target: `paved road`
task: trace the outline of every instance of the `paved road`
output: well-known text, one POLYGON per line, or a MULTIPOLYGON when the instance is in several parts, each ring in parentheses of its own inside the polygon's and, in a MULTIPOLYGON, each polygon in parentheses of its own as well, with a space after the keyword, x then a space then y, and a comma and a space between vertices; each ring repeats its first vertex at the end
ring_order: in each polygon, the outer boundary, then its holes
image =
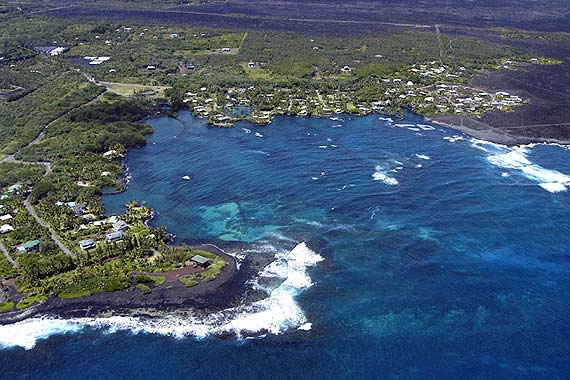
MULTIPOLYGON (((50 232, 52 239, 56 244, 65 254, 73 259, 75 258, 75 253, 68 248, 62 243, 57 235, 50 226, 37 215, 30 202, 30 196, 28 196, 24 202, 25 207, 29 213, 39 224, 50 232)), ((52 125, 60 119, 68 114, 75 109, 95 102, 101 98, 105 93, 105 91, 92 99, 88 102, 67 112, 48 123, 33 141, 28 144, 27 147, 38 144, 45 134, 45 131, 52 125)), ((13 155, 9 155, 2 158, 0 162, 15 163, 25 165, 42 165, 45 169, 43 176, 49 175, 52 171, 50 162, 43 161, 33 162, 18 160, 13 155)), ((0 249, 13 266, 17 266, 17 265, 6 250, 0 243, 0 249)))
POLYGON ((17 264, 12 258, 9 253, 0 241, 0 249, 5 257, 15 269, 18 265, 17 264))
POLYGON ((14 155, 8 155, 10 156, 6 156, 0 160, 0 162, 4 163, 5 162, 9 163, 13 163, 25 165, 43 165, 45 169, 45 171, 44 176, 50 173, 51 173, 51 163, 42 161, 40 162, 31 162, 23 161, 15 159, 14 155))
POLYGON ((69 249, 60 241, 58 237, 50 226, 45 222, 37 215, 30 202, 30 196, 28 196, 24 202, 25 207, 33 218, 43 227, 47 229, 50 233, 52 239, 64 253, 68 256, 74 260, 76 254, 69 249))

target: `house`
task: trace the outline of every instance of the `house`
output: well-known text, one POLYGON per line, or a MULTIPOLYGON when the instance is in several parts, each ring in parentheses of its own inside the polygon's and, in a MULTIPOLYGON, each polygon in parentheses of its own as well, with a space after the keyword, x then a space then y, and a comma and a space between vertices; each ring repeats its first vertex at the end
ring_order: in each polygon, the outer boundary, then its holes
POLYGON ((121 240, 121 239, 124 234, 124 232, 122 231, 117 231, 107 234, 106 237, 107 241, 109 242, 121 240))
POLYGON ((70 206, 71 209, 76 216, 80 216, 84 214, 85 210, 85 204, 81 203, 80 203, 78 204, 77 204, 72 207, 70 206))
POLYGON ((14 229, 11 225, 5 224, 1 226, 0 227, 0 234, 3 234, 8 233, 12 231, 14 231, 14 229))
POLYGON ((79 242, 79 245, 81 249, 86 250, 91 249, 96 247, 96 244, 94 240, 90 238, 88 239, 86 239, 79 242))
POLYGON ((109 217, 106 222, 106 223, 110 224, 114 224, 120 221, 121 220, 117 217, 119 216, 112 215, 114 216, 109 217))
POLYGON ((254 62, 249 62, 248 64, 248 68, 252 69, 256 67, 256 63, 254 62))
POLYGON ((120 220, 113 224, 113 229, 116 231, 125 231, 129 229, 129 226, 124 221, 120 221, 120 220))
POLYGON ((8 192, 12 193, 17 191, 21 189, 22 187, 22 185, 20 184, 17 184, 13 185, 8 188, 8 192))
POLYGON ((200 266, 205 268, 209 266, 210 264, 210 260, 200 255, 196 255, 191 258, 191 261, 199 265, 200 266))
POLYGON ((195 65, 191 64, 188 64, 187 66, 187 70, 191 71, 195 71, 195 65))
POLYGON ((146 70, 151 71, 152 71, 156 70, 156 66, 152 65, 148 65, 146 68, 146 70))
POLYGON ((16 247, 17 250, 22 253, 36 250, 39 246, 40 245, 40 241, 38 240, 33 240, 22 244, 16 247))
POLYGON ((92 249, 96 247, 96 245, 93 239, 87 239, 79 242, 80 248, 84 250, 87 250, 92 249))
POLYGON ((10 214, 5 214, 7 215, 0 216, 0 221, 5 221, 9 220, 13 218, 10 214))
POLYGON ((116 150, 110 150, 104 153, 103 154, 104 157, 110 157, 116 154, 117 153, 116 150))

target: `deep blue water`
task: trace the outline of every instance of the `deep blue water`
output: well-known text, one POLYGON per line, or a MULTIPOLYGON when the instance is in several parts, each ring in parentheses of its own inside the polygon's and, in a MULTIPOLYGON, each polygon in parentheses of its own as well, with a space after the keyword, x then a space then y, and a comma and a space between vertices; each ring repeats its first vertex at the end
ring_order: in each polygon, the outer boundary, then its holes
POLYGON ((210 128, 184 111, 177 119, 150 119, 155 131, 146 147, 128 152, 131 181, 127 192, 105 198, 106 209, 116 213, 127 200, 143 199, 159 213, 153 223, 166 226, 181 240, 194 238, 245 242, 261 245, 293 248, 301 240, 325 260, 308 269, 313 285, 295 297, 312 329, 298 332, 297 326, 284 326, 282 334, 253 339, 206 337, 177 339, 162 335, 89 328, 36 341, 34 349, 12 348, 0 351, 0 379, 136 379, 140 378, 211 379, 570 379, 570 194, 570 151, 554 145, 509 149, 476 141, 443 128, 428 128, 422 118, 414 115, 393 123, 374 116, 353 119, 342 115, 342 121, 281 117, 265 128, 243 123, 231 129, 210 128))

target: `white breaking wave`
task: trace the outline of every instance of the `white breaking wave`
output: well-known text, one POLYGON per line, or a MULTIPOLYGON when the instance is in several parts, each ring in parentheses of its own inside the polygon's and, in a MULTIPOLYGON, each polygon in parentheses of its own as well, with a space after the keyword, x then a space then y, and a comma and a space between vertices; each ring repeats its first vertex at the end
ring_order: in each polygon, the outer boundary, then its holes
POLYGON ((416 157, 424 160, 430 160, 430 157, 426 155, 419 154, 415 154, 416 157))
POLYGON ((464 140, 464 137, 459 135, 456 135, 452 136, 447 136, 443 137, 443 139, 449 142, 454 143, 458 141, 464 140))
POLYGON ((212 335, 233 334, 240 336, 264 333, 279 334, 289 329, 309 330, 311 325, 295 298, 298 294, 312 285, 312 281, 307 272, 309 268, 322 261, 323 257, 309 249, 305 243, 299 243, 291 252, 284 251, 276 254, 275 260, 261 272, 255 286, 268 292, 269 296, 263 300, 203 316, 178 317, 174 316, 155 318, 127 317, 119 316, 104 318, 87 318, 63 319, 45 317, 28 319, 11 325, 0 326, 0 348, 21 347, 28 349, 33 348, 38 340, 47 338, 53 335, 78 332, 87 327, 105 330, 109 332, 124 331, 165 335, 179 338, 187 336, 202 338, 212 335), (282 280, 279 286, 272 289, 266 289, 258 283, 260 279, 282 280))
POLYGON ((539 186, 548 191, 552 193, 556 193, 563 192, 567 190, 567 186, 570 186, 570 184, 565 185, 560 183, 552 182, 550 183, 540 183, 539 186))
POLYGON ((399 184, 398 180, 388 175, 387 172, 382 166, 378 165, 377 167, 376 165, 376 171, 372 174, 372 178, 376 181, 380 181, 387 185, 394 186, 399 184))
MULTIPOLYGON (((525 177, 538 183, 540 187, 550 192, 555 193, 566 191, 570 186, 570 176, 559 172, 555 170, 550 170, 532 162, 526 157, 527 148, 522 146, 511 148, 478 140, 474 140, 473 146, 491 154, 486 158, 489 162, 498 167, 516 170, 521 172, 525 177)), ((505 176, 503 172, 502 176, 505 176)))
POLYGON ((418 127, 425 131, 430 131, 435 130, 435 127, 434 127, 430 125, 421 124, 417 124, 417 128, 418 127))

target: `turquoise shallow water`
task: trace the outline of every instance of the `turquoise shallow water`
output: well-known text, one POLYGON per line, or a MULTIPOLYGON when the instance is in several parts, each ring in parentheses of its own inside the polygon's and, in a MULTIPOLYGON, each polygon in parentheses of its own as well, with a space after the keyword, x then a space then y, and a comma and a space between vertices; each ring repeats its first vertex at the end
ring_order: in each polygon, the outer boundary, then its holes
POLYGON ((177 119, 161 118, 148 120, 156 131, 145 148, 129 151, 130 185, 125 193, 104 198, 109 212, 119 211, 128 199, 145 199, 157 212, 155 225, 164 225, 182 241, 190 239, 246 242, 260 254, 286 253, 300 242, 307 243, 306 259, 322 256, 296 273, 293 268, 303 264, 290 258, 274 270, 294 286, 279 287, 263 317, 278 320, 279 333, 253 339, 223 339, 218 337, 174 339, 163 334, 133 333, 99 326, 59 329, 69 333, 35 341, 33 349, 10 347, 0 352, 1 378, 106 378, 272 378, 342 379, 355 378, 402 379, 559 379, 570 378, 570 271, 570 194, 570 152, 562 147, 541 145, 511 149, 477 141, 447 129, 426 125, 423 119, 411 114, 403 121, 377 117, 326 119, 277 118, 270 126, 256 127, 244 122, 231 129, 210 128, 184 111, 177 119), (305 268, 313 286, 302 275, 305 268), (300 317, 282 319, 290 313, 300 317))

